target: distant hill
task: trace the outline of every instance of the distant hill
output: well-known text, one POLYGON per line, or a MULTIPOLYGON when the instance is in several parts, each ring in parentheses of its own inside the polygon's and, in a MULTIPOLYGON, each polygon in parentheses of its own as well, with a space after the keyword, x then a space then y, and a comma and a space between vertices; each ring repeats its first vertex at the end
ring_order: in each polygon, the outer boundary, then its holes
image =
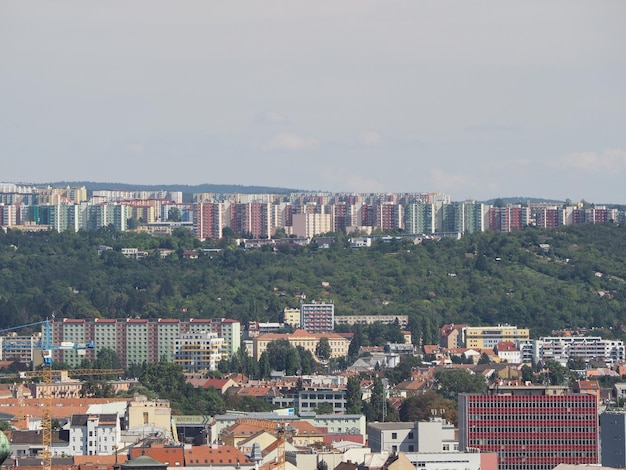
POLYGON ((213 184, 187 185, 179 184, 145 185, 123 183, 107 182, 75 181, 61 181, 55 182, 44 183, 41 185, 60 186, 69 186, 74 187, 81 186, 85 186, 88 191, 113 189, 118 190, 153 191, 157 191, 161 190, 171 192, 181 191, 185 194, 202 193, 200 192, 213 193, 232 193, 253 194, 257 193, 288 194, 292 192, 300 192, 304 190, 297 189, 256 186, 213 184))

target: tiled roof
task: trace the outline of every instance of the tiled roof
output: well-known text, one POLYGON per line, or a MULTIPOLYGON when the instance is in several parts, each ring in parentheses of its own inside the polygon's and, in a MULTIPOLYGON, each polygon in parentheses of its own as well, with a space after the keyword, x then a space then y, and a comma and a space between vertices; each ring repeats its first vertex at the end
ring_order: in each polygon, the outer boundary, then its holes
POLYGON ((131 449, 131 460, 142 455, 145 455, 163 463, 166 463, 170 466, 184 466, 184 451, 183 447, 176 447, 154 446, 147 447, 136 447, 131 449))
POLYGON ((239 462, 241 464, 252 464, 248 457, 241 452, 236 448, 232 446, 219 446, 214 448, 206 446, 193 446, 185 451, 185 466, 221 466, 219 465, 229 466, 235 465, 239 462))

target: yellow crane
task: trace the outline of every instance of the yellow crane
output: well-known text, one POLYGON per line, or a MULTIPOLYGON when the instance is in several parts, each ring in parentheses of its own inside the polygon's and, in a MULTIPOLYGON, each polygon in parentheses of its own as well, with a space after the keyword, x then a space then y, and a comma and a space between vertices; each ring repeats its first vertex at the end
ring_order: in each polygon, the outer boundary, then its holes
MULTIPOLYGON (((42 393, 43 404, 42 425, 42 454, 41 452, 43 470, 51 470, 52 464, 52 402, 51 385, 53 382, 53 376, 60 375, 63 371, 52 369, 52 350, 82 350, 93 349, 96 347, 92 341, 85 344, 76 344, 72 342, 63 342, 59 345, 53 345, 51 328, 47 318, 45 321, 33 323, 12 328, 0 330, 0 332, 5 332, 38 325, 43 325, 43 332, 41 344, 41 348, 43 361, 41 370, 22 372, 13 377, 27 378, 40 378, 44 385, 42 393)), ((68 375, 73 376, 106 375, 116 375, 123 374, 125 371, 121 369, 76 369, 67 371, 68 375)), ((12 376, 3 376, 3 378, 8 378, 12 376)))

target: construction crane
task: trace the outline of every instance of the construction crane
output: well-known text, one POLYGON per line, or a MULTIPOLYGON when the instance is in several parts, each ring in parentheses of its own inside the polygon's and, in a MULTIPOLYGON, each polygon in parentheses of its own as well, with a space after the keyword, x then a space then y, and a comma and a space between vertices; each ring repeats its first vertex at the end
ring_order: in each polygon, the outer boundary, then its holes
MULTIPOLYGON (((82 351, 95 348, 93 341, 83 344, 77 344, 65 341, 58 345, 52 345, 52 333, 50 324, 48 318, 45 321, 37 322, 6 329, 0 330, 0 333, 17 330, 28 327, 43 325, 43 329, 41 345, 42 359, 42 366, 41 370, 23 372, 17 375, 21 378, 41 378, 44 385, 42 393, 43 403, 42 426, 42 466, 43 470, 51 470, 52 464, 52 398, 51 387, 53 376, 62 372, 53 370, 52 352, 55 350, 71 350, 82 351)), ((77 369, 68 371, 68 375, 76 376, 97 375, 123 374, 125 370, 119 369, 77 369)))
POLYGON ((285 423, 279 423, 267 420, 250 418, 241 418, 236 421, 239 424, 244 424, 258 427, 270 432, 276 433, 277 441, 277 447, 276 470, 285 470, 285 423))

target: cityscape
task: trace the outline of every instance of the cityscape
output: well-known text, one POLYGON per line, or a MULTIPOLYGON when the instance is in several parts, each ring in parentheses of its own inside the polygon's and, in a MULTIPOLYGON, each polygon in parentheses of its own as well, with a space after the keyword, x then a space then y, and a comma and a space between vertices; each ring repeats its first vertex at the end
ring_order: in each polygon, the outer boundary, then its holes
POLYGON ((625 0, 527 2, 395 0, 221 2, 149 0, 93 2, 2 0, 0 18, 0 470, 626 470, 626 70, 625 0))
POLYGON ((187 228, 200 240, 220 240, 226 233, 237 238, 266 239, 292 237, 309 239, 332 231, 370 235, 377 232, 417 235, 457 236, 486 231, 511 232, 528 226, 549 229, 564 225, 590 223, 625 223, 626 212, 621 208, 584 202, 544 202, 486 203, 475 201, 454 202, 449 194, 441 193, 394 193, 374 194, 311 192, 280 194, 223 194, 193 193, 189 201, 183 201, 183 192, 118 190, 114 189, 87 191, 86 187, 42 187, 0 183, 0 226, 27 230, 92 231, 110 227, 118 231, 137 230, 152 234, 171 234, 174 229, 187 228))

